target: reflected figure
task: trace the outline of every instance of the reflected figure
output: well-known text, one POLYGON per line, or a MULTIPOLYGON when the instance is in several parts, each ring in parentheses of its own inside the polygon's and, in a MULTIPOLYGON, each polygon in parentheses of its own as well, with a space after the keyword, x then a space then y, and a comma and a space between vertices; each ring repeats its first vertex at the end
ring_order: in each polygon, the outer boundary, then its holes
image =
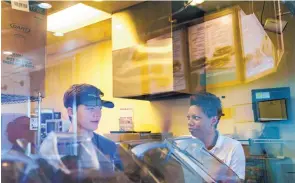
POLYGON ((8 123, 6 131, 8 136, 8 139, 13 145, 11 149, 11 151, 22 152, 20 153, 25 153, 27 146, 28 148, 29 143, 31 144, 31 148, 32 152, 34 152, 35 146, 35 131, 30 130, 30 118, 26 116, 22 116, 15 119, 15 120, 9 123, 8 123))

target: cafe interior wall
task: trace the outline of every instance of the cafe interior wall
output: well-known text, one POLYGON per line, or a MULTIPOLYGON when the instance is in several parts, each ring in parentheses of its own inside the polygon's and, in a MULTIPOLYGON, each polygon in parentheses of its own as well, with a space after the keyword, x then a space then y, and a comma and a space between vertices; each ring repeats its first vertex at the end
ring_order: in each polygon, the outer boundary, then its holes
MULTIPOLYGON (((73 84, 82 83, 86 83, 94 85, 101 89, 104 93, 103 99, 110 100, 115 103, 115 108, 111 109, 103 108, 102 117, 97 132, 104 134, 113 131, 119 130, 119 114, 120 108, 133 108, 133 114, 134 130, 138 131, 145 130, 150 130, 153 132, 160 132, 160 127, 157 122, 159 121, 159 116, 155 110, 148 101, 113 98, 112 71, 112 44, 111 40, 105 41, 76 50, 71 53, 67 53, 66 56, 60 55, 58 56, 60 60, 58 64, 47 68, 46 73, 45 90, 46 96, 41 105, 46 108, 54 107, 55 111, 61 111, 63 119, 67 119, 68 118, 66 110, 63 105, 62 101, 64 92, 73 84)), ((48 57, 48 60, 57 58, 57 55, 52 58, 48 57)))
MULTIPOLYGON (((281 139, 294 141, 294 142, 285 142, 282 150, 283 154, 280 154, 278 146, 271 147, 267 150, 277 152, 268 152, 278 155, 295 158, 294 149, 295 136, 294 137, 295 123, 295 113, 290 114, 291 122, 285 123, 284 122, 260 123, 254 122, 252 107, 251 89, 283 87, 290 87, 291 91, 291 103, 292 111, 294 111, 295 105, 295 42, 294 36, 295 28, 295 16, 287 15, 282 18, 289 22, 283 34, 284 40, 285 51, 276 72, 256 80, 249 83, 232 86, 210 89, 206 90, 220 97, 225 96, 221 100, 226 113, 225 117, 222 118, 218 126, 219 131, 224 134, 229 135, 241 140, 246 140, 250 138, 258 138, 266 127, 274 127, 278 129, 281 139), (235 112, 237 108, 242 109, 243 112, 235 112)), ((162 114, 172 114, 170 115, 162 115, 163 121, 167 120, 171 120, 171 131, 176 135, 185 135, 189 134, 187 128, 186 115, 189 103, 189 99, 180 99, 172 101, 153 102, 153 106, 162 110, 162 114), (163 106, 167 106, 167 108, 161 107, 163 106)), ((256 2, 253 4, 254 10, 253 12, 251 5, 249 8, 249 3, 243 3, 239 4, 246 14, 255 13, 258 18, 260 18, 263 2, 256 2)), ((264 17, 270 17, 274 16, 273 8, 271 4, 273 2, 266 2, 264 17)), ((277 34, 268 32, 271 39, 275 42, 277 34)))
MULTIPOLYGON (((124 14, 121 18, 121 23, 126 23, 127 29, 120 30, 121 35, 124 34, 124 39, 116 45, 112 45, 111 41, 107 41, 82 49, 81 53, 77 54, 73 53, 76 60, 75 62, 66 59, 60 64, 48 69, 46 75, 46 97, 43 103, 44 106, 54 106, 59 110, 63 111, 63 117, 67 118, 65 109, 63 108, 61 99, 64 91, 73 83, 81 83, 85 82, 96 85, 105 92, 105 98, 115 101, 116 109, 104 109, 103 116, 98 131, 103 133, 107 133, 111 130, 119 130, 118 115, 118 111, 120 107, 132 107, 134 110, 134 118, 135 130, 151 130, 154 132, 158 132, 162 130, 163 124, 167 124, 169 130, 176 136, 189 134, 187 127, 186 115, 189 104, 189 99, 185 99, 169 100, 153 102, 123 99, 114 99, 112 96, 112 65, 111 50, 115 48, 120 48, 125 45, 133 45, 137 43, 139 39, 131 18, 124 14), (81 64, 87 62, 87 64, 81 64)), ((267 124, 255 123, 253 118, 251 119, 252 112, 251 105, 251 90, 259 88, 267 88, 287 86, 291 88, 292 106, 295 106, 295 101, 294 97, 295 89, 294 71, 295 67, 294 58, 295 58, 294 41, 295 24, 294 17, 288 16, 282 17, 288 21, 288 25, 284 32, 284 38, 285 52, 278 68, 277 72, 251 82, 234 86, 211 89, 207 90, 213 93, 220 97, 225 96, 222 102, 226 112, 226 116, 221 120, 218 128, 221 133, 232 135, 239 139, 257 138, 265 125, 278 127, 281 139, 294 139, 292 132, 295 128, 293 123, 286 124, 282 123, 269 123, 267 124), (234 109, 237 105, 245 106, 246 111, 250 113, 242 116, 249 116, 244 120, 233 114, 234 109)), ((263 3, 259 2, 253 5, 254 11, 245 3, 239 4, 246 14, 253 12, 260 18, 263 3)), ((273 9, 266 5, 264 16, 267 17, 273 15, 273 9)), ((285 155, 292 156, 292 150, 289 145, 285 145, 284 150, 285 155)), ((276 34, 268 33, 271 38, 275 40, 276 34)), ((295 119, 294 114, 291 114, 293 119, 295 119)))
MULTIPOLYGON (((134 21, 135 17, 131 16, 127 13, 119 13, 113 14, 112 23, 112 39, 119 38, 115 41, 110 39, 67 53, 63 53, 56 55, 52 55, 47 58, 47 63, 56 63, 46 69, 46 73, 45 90, 46 96, 42 104, 45 107, 53 107, 57 110, 62 112, 63 119, 67 119, 68 117, 62 103, 63 94, 70 85, 78 83, 87 83, 92 84, 100 88, 105 94, 104 99, 111 100, 115 103, 115 109, 103 109, 103 113, 99 128, 96 130, 101 133, 108 133, 112 130, 119 130, 119 112, 120 108, 133 108, 133 116, 134 130, 138 131, 142 130, 146 131, 159 132, 161 131, 161 112, 157 112, 157 108, 153 107, 149 101, 132 100, 113 98, 113 81, 112 50, 141 44, 142 41, 138 35, 140 31, 134 26, 134 21), (117 25, 121 25, 118 30, 117 25)), ((160 5, 166 7, 159 12, 156 12, 154 16, 158 16, 166 13, 167 11, 165 1, 160 5)), ((135 10, 146 17, 144 13, 145 6, 140 6, 140 8, 135 10)), ((145 84, 142 88, 148 88, 145 84)), ((124 88, 124 90, 131 90, 128 88, 124 88)), ((152 9, 150 6, 148 9, 152 9)))
MULTIPOLYGON (((251 89, 289 86, 294 94, 294 76, 293 72, 294 64, 293 60, 294 46, 294 18, 289 15, 282 18, 290 22, 284 32, 284 40, 285 52, 283 56, 276 72, 246 84, 243 84, 227 87, 208 89, 208 91, 213 93, 220 97, 225 96, 222 100, 223 106, 226 114, 221 121, 218 128, 224 134, 228 134, 237 138, 245 140, 249 138, 257 138, 261 133, 265 126, 271 126, 278 127, 282 139, 290 139, 290 137, 294 124, 274 123, 263 124, 254 122, 251 104, 251 89), (242 106, 246 113, 241 116, 237 113, 233 114, 237 106, 242 106)), ((160 118, 161 125, 167 123, 166 126, 170 126, 170 130, 176 136, 189 134, 187 128, 186 115, 189 104, 189 99, 178 99, 176 100, 170 100, 151 102, 152 107, 154 108, 160 118)), ((247 14, 255 13, 256 17, 260 20, 264 2, 238 2, 233 5, 239 5, 243 10, 247 14)), ((275 14, 273 6, 273 2, 266 2, 264 6, 263 18, 269 17, 273 17, 275 14)), ((136 32, 132 32, 132 29, 126 29, 125 39, 133 40, 133 42, 129 41, 130 45, 136 44, 139 38, 136 32)), ((133 22, 118 13, 115 15, 122 25, 126 27, 133 27, 133 22)), ((267 32, 276 45, 277 35, 273 33, 267 32)), ((295 102, 293 93, 292 98, 292 103, 294 107, 295 102)), ((114 48, 124 46, 119 44, 112 47, 114 48)), ((286 7, 281 4, 283 11, 286 11, 286 7)), ((286 146, 286 153, 290 154, 288 150, 288 146, 286 146)), ((295 119, 293 113, 290 119, 295 119)), ((124 12, 121 13, 125 16, 124 12)))
MULTIPOLYGON (((119 130, 119 124, 118 120, 119 114, 119 108, 131 107, 134 111, 134 120, 135 130, 151 130, 154 132, 160 132, 163 128, 163 124, 168 124, 168 128, 175 136, 184 135, 188 135, 186 116, 189 103, 189 99, 185 99, 169 100, 153 102, 134 100, 113 98, 112 75, 112 48, 114 48, 111 40, 106 40, 71 52, 47 58, 48 62, 52 59, 59 59, 59 64, 47 68, 46 73, 45 90, 46 96, 42 103, 42 108, 53 108, 57 111, 61 111, 63 119, 68 119, 66 111, 63 106, 62 101, 64 91, 71 85, 77 83, 87 83, 95 85, 104 91, 106 99, 114 101, 116 107, 113 109, 103 109, 103 116, 97 131, 101 133, 109 133, 110 130, 119 130)), ((236 137, 242 139, 256 137, 257 133, 252 133, 252 129, 259 133, 263 128, 264 124, 254 122, 250 120, 240 123, 236 122, 231 111, 237 105, 245 105, 249 112, 251 101, 251 89, 289 86, 291 88, 292 106, 295 109, 295 49, 294 44, 295 18, 287 14, 284 18, 289 22, 284 32, 284 38, 285 52, 277 71, 277 72, 256 80, 250 83, 227 87, 212 89, 208 90, 218 96, 226 96, 222 99, 223 107, 228 111, 226 117, 221 120, 218 128, 222 134, 236 135, 236 137)), ((129 17, 125 17, 128 21, 128 29, 124 30, 120 30, 124 37, 118 46, 135 44, 138 38, 135 29, 130 22, 129 17)), ((294 140, 293 132, 295 128, 294 122, 288 124, 280 123, 270 123, 265 125, 279 127, 281 139, 289 139, 294 140)), ((293 157, 293 150, 291 145, 287 144, 284 147, 284 156, 293 157)), ((254 6, 256 16, 260 17, 262 6, 262 2, 256 2, 254 6)), ((248 4, 240 4, 243 10, 248 14, 252 11, 248 4)), ((266 17, 273 14, 272 8, 266 8, 264 13, 266 17)), ((7 105, 5 109, 11 112, 11 108, 7 105)), ((275 34, 269 33, 270 37, 275 37, 275 34)), ((292 119, 295 119, 295 114, 292 112, 292 119)))
MULTIPOLYGON (((115 103, 115 109, 103 109, 103 115, 97 132, 104 133, 108 133, 112 130, 119 130, 119 108, 133 108, 134 126, 134 130, 138 131, 142 130, 156 132, 162 131, 166 117, 170 115, 170 108, 169 103, 163 102, 155 103, 147 101, 133 100, 113 98, 112 57, 112 50, 141 43, 141 42, 136 29, 133 23, 133 18, 124 13, 119 15, 119 21, 122 20, 125 24, 122 25, 123 29, 114 33, 119 35, 119 40, 114 46, 110 39, 68 52, 51 55, 47 55, 46 64, 45 89, 45 97, 42 101, 42 108, 47 108, 62 112, 62 120, 68 120, 67 112, 63 105, 62 101, 64 92, 73 84, 82 83, 87 83, 92 84, 100 88, 105 94, 104 99, 111 100, 115 103)), ((30 104, 6 105, 2 106, 2 112, 4 111, 11 112, 28 114, 37 107, 37 103, 28 103, 30 104)), ((187 105, 178 104, 178 101, 174 101, 177 103, 173 109, 187 105)), ((113 26, 117 24, 117 22, 113 22, 113 26)), ((182 113, 180 117, 184 116, 182 113)))
MULTIPOLYGON (((232 120, 222 120, 220 124, 220 130, 227 133, 230 126, 234 134, 241 138, 257 138, 262 132, 263 128, 271 127, 275 127, 278 129, 281 139, 286 140, 295 140, 293 133, 295 129, 295 113, 290 113, 290 122, 286 123, 282 122, 264 123, 266 124, 251 122, 252 115, 251 104, 251 89, 283 87, 290 87, 291 93, 291 103, 292 111, 294 111, 295 103, 295 51, 295 41, 294 37, 295 27, 295 16, 287 15, 281 18, 289 22, 283 33, 284 54, 281 60, 276 72, 249 83, 235 86, 209 90, 219 96, 224 96, 227 98, 222 99, 223 105, 226 108, 234 109, 234 106, 241 105, 245 105, 245 114, 240 116, 246 116, 248 122, 238 123, 236 121, 244 121, 238 115, 235 119, 234 114, 232 120)), ((248 6, 248 3, 241 3, 240 5, 247 15, 254 11, 259 20, 263 7, 263 2, 255 2, 253 5, 254 8, 248 6)), ((295 158, 294 151, 294 142, 287 142, 281 147, 283 147, 282 151, 284 156, 295 158)), ((275 16, 275 14, 272 2, 266 2, 263 15, 264 19, 275 16)), ((278 34, 267 32, 275 45, 277 45, 276 43, 278 34)), ((283 13, 289 10, 281 3, 282 11, 283 13)), ((280 151, 276 148, 279 146, 274 146, 268 150, 280 151)))

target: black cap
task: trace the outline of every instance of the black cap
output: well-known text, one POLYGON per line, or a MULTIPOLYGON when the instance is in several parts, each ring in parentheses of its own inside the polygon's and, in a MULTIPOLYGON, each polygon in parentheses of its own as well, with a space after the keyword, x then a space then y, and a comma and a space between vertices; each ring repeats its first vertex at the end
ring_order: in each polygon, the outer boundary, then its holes
POLYGON ((64 105, 66 108, 80 105, 93 106, 99 106, 108 108, 112 108, 114 107, 114 103, 110 101, 105 101, 100 98, 104 95, 102 91, 96 87, 92 85, 86 84, 76 84, 74 85, 73 85, 65 92, 64 97, 64 105))

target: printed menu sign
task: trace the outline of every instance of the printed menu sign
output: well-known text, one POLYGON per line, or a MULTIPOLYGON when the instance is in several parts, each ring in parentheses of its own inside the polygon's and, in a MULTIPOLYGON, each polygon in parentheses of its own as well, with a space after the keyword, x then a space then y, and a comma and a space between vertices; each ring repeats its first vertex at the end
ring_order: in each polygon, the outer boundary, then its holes
MULTIPOLYGON (((233 28, 233 24, 232 13, 203 23, 191 26, 188 30, 189 44, 190 66, 191 73, 196 75, 199 79, 200 84, 207 85, 213 85, 220 84, 237 80, 236 65, 234 43, 233 28)), ((192 80, 194 79, 192 76, 192 80)))
POLYGON ((185 39, 184 34, 184 30, 182 29, 180 30, 174 31, 172 37, 173 35, 173 85, 174 91, 179 91, 184 90, 188 87, 186 85, 185 70, 185 62, 187 61, 185 56, 184 49, 185 39))
POLYGON ((253 14, 249 14, 251 15, 246 15, 241 17, 242 32, 245 61, 245 77, 247 81, 252 78, 256 79, 255 76, 263 76, 263 73, 275 68, 276 64, 275 63, 275 57, 274 46, 267 34, 264 30, 256 16, 253 14))
POLYGON ((133 121, 133 112, 132 108, 120 108, 119 126, 121 132, 122 131, 132 131, 134 130, 133 121))

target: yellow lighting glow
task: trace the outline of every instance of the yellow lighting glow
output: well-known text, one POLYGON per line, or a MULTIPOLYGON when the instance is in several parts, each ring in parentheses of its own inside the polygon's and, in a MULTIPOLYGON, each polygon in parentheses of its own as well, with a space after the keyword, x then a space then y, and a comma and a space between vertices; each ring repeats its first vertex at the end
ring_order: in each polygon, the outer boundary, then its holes
POLYGON ((47 29, 49 31, 53 32, 66 33, 86 26, 111 18, 110 14, 105 12, 86 5, 82 3, 79 3, 75 5, 55 13, 48 16, 47 29))
POLYGON ((123 28, 122 24, 117 24, 119 25, 115 25, 115 28, 119 30, 121 30, 123 28))
POLYGON ((64 35, 64 34, 59 32, 57 32, 52 35, 59 37, 65 36, 64 35))
POLYGON ((137 47, 137 51, 140 52, 145 53, 143 52, 152 53, 163 53, 172 52, 172 46, 171 44, 166 46, 161 46, 155 47, 147 46, 147 47, 143 45, 138 45, 137 47))

